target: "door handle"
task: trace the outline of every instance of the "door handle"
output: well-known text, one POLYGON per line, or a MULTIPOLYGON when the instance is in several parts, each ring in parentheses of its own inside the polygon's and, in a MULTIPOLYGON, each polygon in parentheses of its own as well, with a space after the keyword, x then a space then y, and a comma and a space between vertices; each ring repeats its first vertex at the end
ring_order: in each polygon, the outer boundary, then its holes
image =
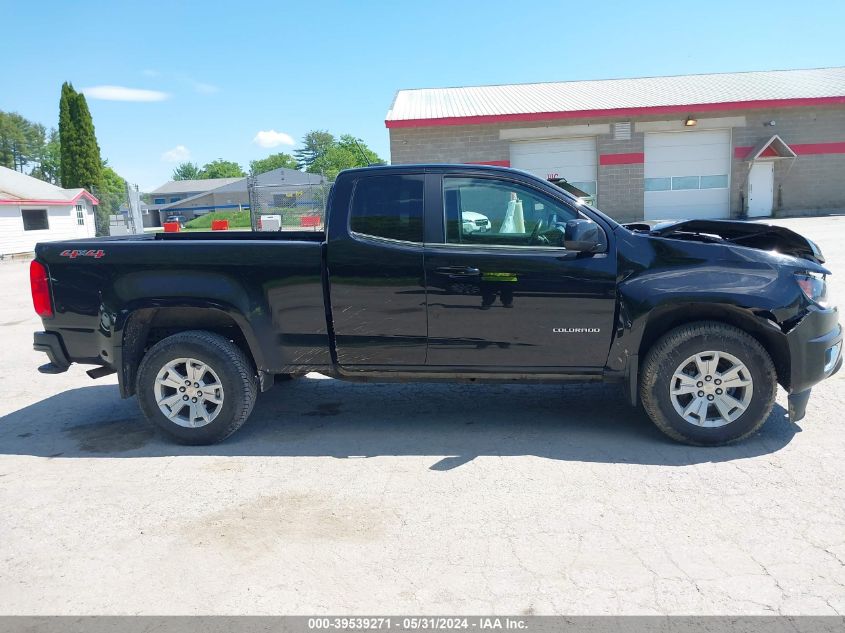
POLYGON ((448 275, 451 277, 472 277, 480 275, 480 270, 477 268, 466 266, 447 266, 445 267, 439 267, 434 270, 438 273, 448 275))

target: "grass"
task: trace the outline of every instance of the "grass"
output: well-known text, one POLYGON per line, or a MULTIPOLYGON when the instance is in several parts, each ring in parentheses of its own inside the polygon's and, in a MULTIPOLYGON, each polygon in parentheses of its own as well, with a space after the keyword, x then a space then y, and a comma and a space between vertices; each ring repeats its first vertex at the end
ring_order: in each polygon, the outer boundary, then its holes
POLYGON ((229 220, 229 228, 250 228, 250 215, 249 211, 217 211, 197 217, 189 221, 185 224, 185 230, 209 230, 213 220, 229 220))

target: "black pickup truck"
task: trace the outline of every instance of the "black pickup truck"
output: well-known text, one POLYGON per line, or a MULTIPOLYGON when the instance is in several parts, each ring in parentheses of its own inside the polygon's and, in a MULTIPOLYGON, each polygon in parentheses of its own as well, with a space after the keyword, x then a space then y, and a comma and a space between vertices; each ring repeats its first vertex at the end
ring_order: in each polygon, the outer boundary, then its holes
POLYGON ((93 365, 92 378, 116 372, 122 397, 137 395, 144 415, 177 441, 195 444, 219 442, 244 424, 259 392, 271 388, 275 379, 315 371, 349 381, 615 381, 621 384, 632 406, 640 403, 657 426, 673 439, 699 445, 716 445, 741 439, 760 429, 772 410, 778 382, 788 391, 791 419, 802 418, 812 386, 840 369, 842 337, 837 308, 828 304, 824 260, 816 244, 787 229, 760 224, 701 220, 621 225, 548 181, 511 169, 466 165, 407 165, 348 170, 339 175, 328 198, 325 232, 251 232, 175 233, 38 244, 31 270, 33 301, 45 329, 35 334, 35 348, 48 354, 42 373, 63 372, 72 362, 93 365))

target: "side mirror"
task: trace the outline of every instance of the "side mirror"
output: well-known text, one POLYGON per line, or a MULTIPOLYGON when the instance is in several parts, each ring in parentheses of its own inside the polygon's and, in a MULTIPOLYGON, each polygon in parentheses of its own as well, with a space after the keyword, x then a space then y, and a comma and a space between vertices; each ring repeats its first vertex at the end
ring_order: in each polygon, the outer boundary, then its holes
POLYGON ((602 243, 601 236, 601 229, 596 223, 588 219, 573 219, 566 222, 565 228, 564 241, 563 245, 568 250, 583 252, 596 252, 602 243))

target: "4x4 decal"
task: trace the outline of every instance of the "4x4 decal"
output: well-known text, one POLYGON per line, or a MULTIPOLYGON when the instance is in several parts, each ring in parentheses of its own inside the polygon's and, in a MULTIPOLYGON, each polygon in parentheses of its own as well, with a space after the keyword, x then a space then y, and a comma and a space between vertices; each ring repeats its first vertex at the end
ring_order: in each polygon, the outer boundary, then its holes
POLYGON ((74 259, 80 257, 92 257, 96 259, 104 257, 105 253, 101 248, 96 250, 65 250, 60 253, 60 256, 74 259))

